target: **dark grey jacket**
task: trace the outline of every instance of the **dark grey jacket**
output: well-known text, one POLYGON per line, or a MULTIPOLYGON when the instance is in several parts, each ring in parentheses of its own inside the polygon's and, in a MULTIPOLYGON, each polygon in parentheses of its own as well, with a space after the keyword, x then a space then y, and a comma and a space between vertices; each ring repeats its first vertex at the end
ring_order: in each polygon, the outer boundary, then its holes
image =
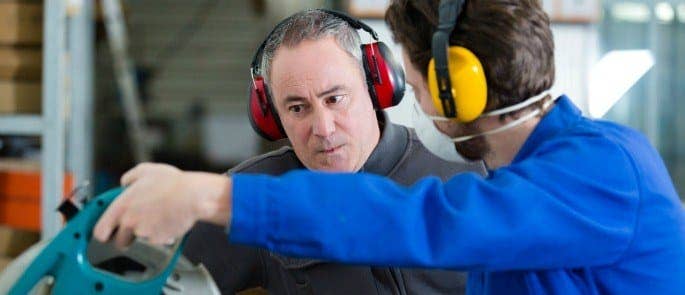
MULTIPOLYGON (((205 264, 223 294, 231 294, 241 290, 261 286, 273 294, 463 294, 465 287, 465 274, 451 271, 341 265, 313 260, 286 257, 263 250, 229 243, 224 229, 217 226, 201 223, 191 229, 185 248, 184 253, 192 262, 205 264)), ((394 124, 384 124, 383 131, 379 143, 363 167, 362 171, 386 176, 401 184, 410 185, 425 176, 431 175, 438 176, 445 180, 455 173, 470 171, 486 174, 483 164, 463 165, 445 162, 434 156, 420 143, 413 130, 394 124)), ((248 160, 232 169, 229 173, 261 173, 273 175, 279 175, 295 169, 305 169, 290 147, 286 147, 248 160)), ((386 115, 380 115, 380 121, 387 122, 386 115)))

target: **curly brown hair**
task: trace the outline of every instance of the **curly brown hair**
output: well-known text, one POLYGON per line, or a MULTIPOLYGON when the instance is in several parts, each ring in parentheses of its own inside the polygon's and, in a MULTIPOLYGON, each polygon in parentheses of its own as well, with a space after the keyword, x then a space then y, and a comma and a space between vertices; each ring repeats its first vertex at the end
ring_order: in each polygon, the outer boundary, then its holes
MULTIPOLYGON (((480 60, 483 65, 488 85, 488 100, 486 111, 513 105, 539 93, 551 87, 555 78, 554 55, 554 44, 548 16, 543 10, 539 1, 535 0, 467 0, 455 28, 450 37, 450 44, 464 47, 472 51, 480 60)), ((439 0, 392 0, 385 16, 385 20, 393 34, 393 39, 402 46, 412 63, 426 79, 429 61, 432 57, 431 50, 431 38, 438 24, 438 12, 439 0)))

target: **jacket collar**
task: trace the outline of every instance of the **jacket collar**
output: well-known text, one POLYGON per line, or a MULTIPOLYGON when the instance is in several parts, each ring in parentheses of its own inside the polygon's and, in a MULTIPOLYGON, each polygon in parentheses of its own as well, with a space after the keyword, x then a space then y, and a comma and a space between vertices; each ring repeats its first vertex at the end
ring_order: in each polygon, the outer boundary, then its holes
POLYGON ((378 122, 382 129, 379 142, 360 171, 380 175, 387 175, 397 164, 401 159, 407 147, 408 143, 409 135, 406 129, 391 122, 384 111, 377 111, 378 122))
POLYGON ((557 100, 554 107, 542 118, 528 138, 512 162, 512 164, 519 162, 529 157, 541 143, 547 140, 555 135, 559 132, 569 127, 582 118, 582 113, 566 95, 562 95, 557 100))

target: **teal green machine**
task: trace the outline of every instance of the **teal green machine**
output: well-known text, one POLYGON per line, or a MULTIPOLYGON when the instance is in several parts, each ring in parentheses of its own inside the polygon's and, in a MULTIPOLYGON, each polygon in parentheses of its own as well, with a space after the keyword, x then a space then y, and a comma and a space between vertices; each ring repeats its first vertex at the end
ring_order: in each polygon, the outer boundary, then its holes
POLYGON ((0 294, 20 295, 29 294, 215 294, 219 292, 210 275, 202 265, 194 265, 181 256, 183 240, 171 247, 153 246, 136 240, 127 250, 121 250, 108 243, 103 244, 92 240, 92 229, 107 207, 123 190, 119 188, 106 192, 86 202, 80 210, 73 200, 67 200, 60 206, 60 210, 68 220, 63 230, 53 240, 40 242, 16 259, 0 276, 0 294))

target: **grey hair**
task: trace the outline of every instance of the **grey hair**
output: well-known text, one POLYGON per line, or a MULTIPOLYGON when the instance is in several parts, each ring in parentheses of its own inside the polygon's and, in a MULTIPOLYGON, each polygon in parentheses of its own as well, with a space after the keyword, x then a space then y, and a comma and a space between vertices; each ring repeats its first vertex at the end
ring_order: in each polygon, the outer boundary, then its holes
POLYGON ((355 28, 351 27, 346 21, 338 17, 320 10, 314 9, 309 9, 297 13, 289 17, 282 22, 280 26, 276 28, 267 40, 261 59, 260 69, 263 77, 267 83, 270 79, 271 69, 271 64, 276 51, 281 45, 290 48, 294 47, 306 40, 314 41, 323 39, 330 36, 334 37, 339 46, 358 62, 362 76, 364 75, 360 36, 355 28))

